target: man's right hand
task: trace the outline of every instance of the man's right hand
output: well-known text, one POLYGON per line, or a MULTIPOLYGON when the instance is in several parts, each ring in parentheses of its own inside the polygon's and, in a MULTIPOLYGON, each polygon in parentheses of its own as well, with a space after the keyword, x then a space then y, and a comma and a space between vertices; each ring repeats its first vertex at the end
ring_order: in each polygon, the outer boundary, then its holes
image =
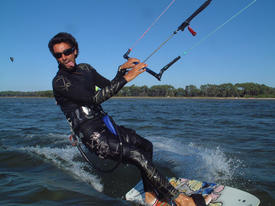
POLYGON ((148 66, 148 65, 144 63, 140 63, 140 61, 138 59, 134 58, 129 58, 127 62, 122 65, 121 65, 120 69, 126 69, 133 68, 127 72, 128 73, 124 75, 124 79, 125 78, 127 82, 129 82, 145 71, 147 70, 143 69, 148 66))
POLYGON ((132 69, 128 71, 128 73, 124 75, 124 79, 125 78, 127 82, 129 82, 135 78, 140 74, 144 72, 145 71, 147 70, 143 68, 147 67, 147 64, 143 63, 138 63, 140 64, 135 65, 132 69))
POLYGON ((123 69, 128 69, 133 68, 136 64, 140 63, 140 60, 136 58, 130 58, 126 61, 128 62, 126 62, 120 66, 120 70, 123 69))

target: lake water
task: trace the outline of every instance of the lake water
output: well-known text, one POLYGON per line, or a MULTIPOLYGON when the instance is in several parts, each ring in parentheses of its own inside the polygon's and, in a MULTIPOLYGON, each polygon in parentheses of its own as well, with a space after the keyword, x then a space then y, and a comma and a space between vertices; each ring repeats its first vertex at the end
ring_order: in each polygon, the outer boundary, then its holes
MULTIPOLYGON (((212 100, 168 99, 112 99, 103 104, 104 110, 110 114, 117 123, 134 129, 141 135, 154 143, 154 163, 165 176, 178 176, 219 183, 245 190, 257 196, 262 201, 261 206, 275 206, 275 100, 212 100)), ((69 127, 63 115, 52 98, 0 98, 0 205, 7 206, 28 205, 35 206, 40 205, 65 206, 104 205, 135 205, 123 200, 123 195, 140 180, 139 173, 134 167, 127 165, 122 165, 111 174, 101 174, 89 166, 81 157, 77 149, 71 145, 68 139, 70 132, 69 127)))

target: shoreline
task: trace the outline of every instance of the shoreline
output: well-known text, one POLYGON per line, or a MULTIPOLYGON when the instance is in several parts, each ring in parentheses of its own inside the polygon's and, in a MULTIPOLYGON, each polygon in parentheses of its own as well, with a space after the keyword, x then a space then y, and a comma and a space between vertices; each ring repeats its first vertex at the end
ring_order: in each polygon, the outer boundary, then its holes
POLYGON ((258 97, 260 98, 254 97, 145 97, 134 96, 132 97, 111 97, 114 99, 195 99, 201 100, 202 99, 209 100, 213 99, 214 100, 247 100, 275 100, 275 98, 264 98, 258 97))
MULTIPOLYGON (((111 99, 172 99, 192 99, 197 100, 195 99, 202 100, 202 99, 209 100, 247 100, 275 100, 275 98, 271 98, 253 97, 160 97, 162 96, 157 97, 139 96, 131 96, 125 97, 113 96, 115 97, 111 97, 111 99)), ((53 97, 42 97, 36 96, 38 97, 30 96, 0 96, 0 98, 11 98, 9 99, 15 98, 13 99, 20 98, 55 98, 53 97)))

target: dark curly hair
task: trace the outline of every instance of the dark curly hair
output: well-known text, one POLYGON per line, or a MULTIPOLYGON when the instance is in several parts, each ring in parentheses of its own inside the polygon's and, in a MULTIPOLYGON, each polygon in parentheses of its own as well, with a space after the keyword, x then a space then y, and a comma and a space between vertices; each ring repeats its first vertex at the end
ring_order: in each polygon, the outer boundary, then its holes
POLYGON ((67 43, 69 44, 77 50, 76 58, 78 56, 79 52, 78 44, 76 40, 71 34, 65 32, 61 32, 57 34, 49 41, 48 46, 49 49, 52 54, 54 54, 53 46, 56 44, 63 42, 67 43))

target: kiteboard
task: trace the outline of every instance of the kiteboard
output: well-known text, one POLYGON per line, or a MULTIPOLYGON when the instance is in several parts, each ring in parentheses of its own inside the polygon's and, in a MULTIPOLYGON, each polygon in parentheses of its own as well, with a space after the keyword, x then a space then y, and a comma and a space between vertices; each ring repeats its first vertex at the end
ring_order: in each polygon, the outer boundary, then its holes
MULTIPOLYGON (((195 180, 191 180, 183 178, 173 178, 168 179, 170 183, 181 192, 189 196, 193 194, 211 195, 212 199, 208 206, 257 206, 260 204, 260 200, 258 198, 251 194, 242 190, 226 186, 213 183, 204 182, 195 180)), ((126 200, 134 202, 138 204, 145 205, 145 199, 142 181, 140 181, 137 185, 128 192, 127 192, 125 196, 126 200)), ((154 206, 169 206, 169 204, 165 202, 159 201, 154 202, 154 206)))

